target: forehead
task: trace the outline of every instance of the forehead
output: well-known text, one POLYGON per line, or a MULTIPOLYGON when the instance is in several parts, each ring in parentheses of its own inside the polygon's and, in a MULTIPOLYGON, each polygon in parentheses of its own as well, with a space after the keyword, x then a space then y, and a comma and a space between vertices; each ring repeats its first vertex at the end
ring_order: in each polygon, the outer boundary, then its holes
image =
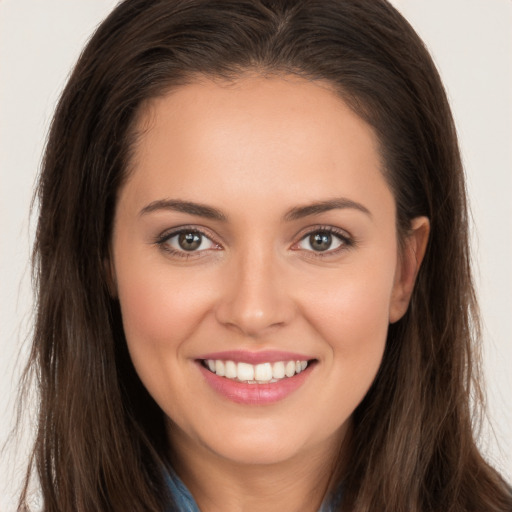
POLYGON ((348 192, 354 196, 363 196, 376 184, 387 188, 382 175, 377 138, 372 128, 351 110, 327 83, 292 77, 272 77, 248 76, 231 82, 205 79, 177 88, 147 104, 139 117, 136 129, 139 135, 133 156, 132 171, 128 183, 132 198, 140 202, 153 200, 164 195, 205 202, 205 198, 222 203, 226 196, 280 202, 286 207, 285 202, 308 202, 333 195, 348 192))

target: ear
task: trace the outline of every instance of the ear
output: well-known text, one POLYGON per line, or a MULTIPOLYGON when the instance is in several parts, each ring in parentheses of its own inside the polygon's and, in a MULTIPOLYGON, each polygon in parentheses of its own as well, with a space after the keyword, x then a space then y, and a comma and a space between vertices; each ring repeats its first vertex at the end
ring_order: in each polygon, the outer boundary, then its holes
POLYGON ((410 229, 405 238, 397 263, 389 313, 389 322, 393 323, 401 319, 407 310, 413 290, 416 277, 425 254, 430 228, 430 223, 428 217, 417 217, 412 220, 410 229))

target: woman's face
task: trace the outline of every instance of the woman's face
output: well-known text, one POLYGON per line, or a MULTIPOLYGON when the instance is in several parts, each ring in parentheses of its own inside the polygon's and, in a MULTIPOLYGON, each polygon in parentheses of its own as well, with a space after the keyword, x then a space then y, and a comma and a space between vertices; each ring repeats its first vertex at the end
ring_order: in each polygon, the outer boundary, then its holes
POLYGON ((172 441, 194 453, 245 463, 270 463, 298 459, 312 453, 331 452, 343 437, 352 414, 368 390, 381 363, 389 321, 396 321, 405 312, 421 251, 428 227, 419 219, 402 255, 398 252, 394 198, 384 178, 375 135, 370 127, 349 109, 325 84, 293 78, 265 78, 252 76, 231 83, 204 81, 185 86, 151 102, 141 117, 132 173, 119 194, 112 244, 112 271, 130 354, 142 382, 170 420, 172 441))

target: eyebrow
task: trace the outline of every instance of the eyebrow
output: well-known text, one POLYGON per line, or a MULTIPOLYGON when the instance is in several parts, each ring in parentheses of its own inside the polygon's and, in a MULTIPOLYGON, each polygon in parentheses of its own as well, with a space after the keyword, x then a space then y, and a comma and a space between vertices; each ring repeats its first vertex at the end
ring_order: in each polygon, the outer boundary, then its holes
POLYGON ((139 215, 143 215, 160 210, 167 210, 176 211, 207 218, 212 220, 225 221, 227 220, 227 216, 217 209, 203 204, 187 201, 171 199, 164 199, 151 202, 140 211, 139 215))
MULTIPOLYGON (((139 215, 145 215, 158 210, 167 210, 176 211, 219 221, 227 221, 227 216, 218 209, 199 203, 174 199, 162 199, 151 202, 141 210, 139 215)), ((291 221, 337 209, 354 209, 363 212, 371 218, 371 213, 366 207, 359 203, 346 198, 337 198, 328 200, 316 202, 303 206, 294 207, 287 212, 283 217, 285 221, 291 221)))
POLYGON ((322 213, 336 209, 354 209, 362 212, 371 218, 372 216, 370 211, 366 207, 359 203, 346 198, 336 198, 330 200, 315 202, 308 205, 296 207, 293 208, 286 213, 284 217, 285 221, 291 221, 300 219, 305 217, 322 213))

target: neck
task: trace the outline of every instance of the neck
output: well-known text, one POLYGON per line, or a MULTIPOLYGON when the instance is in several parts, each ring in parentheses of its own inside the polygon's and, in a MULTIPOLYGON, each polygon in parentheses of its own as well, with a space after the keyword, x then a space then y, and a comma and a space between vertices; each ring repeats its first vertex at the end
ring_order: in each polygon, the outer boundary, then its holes
POLYGON ((313 447, 289 459, 267 464, 254 464, 230 460, 220 456, 203 446, 196 444, 177 427, 172 424, 169 428, 171 444, 175 448, 171 461, 176 472, 189 489, 202 512, 232 512, 237 511, 252 512, 264 510, 268 512, 281 512, 285 510, 297 512, 317 512, 327 492, 331 490, 331 477, 340 452, 341 441, 345 436, 345 429, 321 445, 313 447))

